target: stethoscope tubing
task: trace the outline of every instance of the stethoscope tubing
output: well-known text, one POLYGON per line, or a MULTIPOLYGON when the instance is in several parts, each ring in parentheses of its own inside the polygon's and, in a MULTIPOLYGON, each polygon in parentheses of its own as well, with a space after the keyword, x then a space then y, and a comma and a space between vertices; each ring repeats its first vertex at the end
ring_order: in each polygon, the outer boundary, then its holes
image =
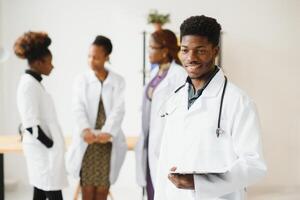
POLYGON ((221 129, 221 123, 222 111, 224 98, 227 85, 227 83, 228 81, 226 76, 224 76, 225 79, 223 89, 220 103, 219 112, 218 121, 218 125, 216 131, 217 137, 221 136, 219 135, 225 132, 223 131, 225 130, 221 129))

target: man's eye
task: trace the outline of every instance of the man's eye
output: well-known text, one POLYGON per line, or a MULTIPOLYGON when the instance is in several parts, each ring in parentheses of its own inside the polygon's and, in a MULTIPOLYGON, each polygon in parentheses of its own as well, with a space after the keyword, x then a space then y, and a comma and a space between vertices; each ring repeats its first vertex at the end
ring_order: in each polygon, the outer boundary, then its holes
POLYGON ((206 54, 206 50, 202 49, 199 49, 194 52, 199 55, 203 55, 206 54))

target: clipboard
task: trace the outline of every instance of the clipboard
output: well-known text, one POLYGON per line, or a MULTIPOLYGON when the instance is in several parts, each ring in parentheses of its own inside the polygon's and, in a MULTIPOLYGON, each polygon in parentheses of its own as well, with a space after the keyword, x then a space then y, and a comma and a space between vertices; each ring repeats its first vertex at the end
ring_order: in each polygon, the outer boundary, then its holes
POLYGON ((183 175, 188 174, 223 174, 229 171, 228 168, 220 168, 204 169, 189 170, 179 169, 181 168, 177 169, 175 170, 177 171, 171 171, 168 173, 173 174, 179 174, 183 175))

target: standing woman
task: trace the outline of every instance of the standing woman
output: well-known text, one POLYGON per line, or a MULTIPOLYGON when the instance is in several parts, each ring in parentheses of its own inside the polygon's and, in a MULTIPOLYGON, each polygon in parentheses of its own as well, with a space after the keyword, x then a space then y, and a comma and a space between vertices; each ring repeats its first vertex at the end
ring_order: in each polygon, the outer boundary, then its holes
POLYGON ((142 113, 142 131, 136 147, 137 175, 137 181, 140 186, 146 187, 148 200, 152 200, 154 195, 153 185, 155 182, 155 178, 158 159, 160 147, 160 143, 162 135, 162 131, 164 126, 163 118, 159 117, 159 112, 162 105, 178 86, 178 84, 183 84, 187 76, 185 71, 181 65, 178 56, 179 48, 176 36, 172 31, 166 29, 152 32, 149 43, 149 59, 151 63, 159 66, 152 70, 151 77, 151 81, 146 85, 143 98, 142 113))
POLYGON ((33 200, 61 200, 63 199, 61 190, 67 185, 67 180, 64 162, 64 150, 65 152, 64 140, 60 126, 57 120, 54 104, 50 95, 46 91, 44 87, 41 83, 42 79, 42 75, 48 76, 51 72, 53 68, 52 61, 52 54, 48 48, 52 41, 47 34, 42 32, 27 32, 16 40, 14 47, 15 54, 19 57, 28 61, 29 68, 21 78, 17 92, 17 103, 22 123, 23 131, 23 139, 22 144, 24 153, 26 160, 30 184, 34 186, 34 191, 33 200))
POLYGON ((125 112, 124 105, 124 97, 125 83, 123 78, 105 67, 105 62, 109 60, 109 56, 112 51, 112 45, 111 40, 103 36, 97 36, 91 46, 89 52, 88 60, 91 70, 79 77, 75 83, 73 101, 73 109, 77 128, 76 133, 73 137, 73 141, 68 153, 67 166, 69 173, 76 177, 80 177, 80 181, 82 189, 82 196, 83 200, 106 200, 109 190, 111 184, 115 183, 126 155, 127 147, 126 141, 121 126, 125 112))

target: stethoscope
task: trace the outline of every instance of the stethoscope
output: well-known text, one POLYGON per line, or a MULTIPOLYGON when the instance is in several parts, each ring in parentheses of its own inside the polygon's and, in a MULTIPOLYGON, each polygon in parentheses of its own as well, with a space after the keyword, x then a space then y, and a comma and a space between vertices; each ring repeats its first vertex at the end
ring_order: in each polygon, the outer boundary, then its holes
POLYGON ((222 93, 220 104, 219 110, 218 121, 218 125, 216 131, 216 133, 217 137, 218 137, 225 132, 221 127, 221 122, 222 110, 224 98, 225 93, 227 85, 227 78, 228 77, 224 76, 225 79, 223 88, 222 93))
MULTIPOLYGON (((226 76, 224 76, 225 80, 224 79, 224 84, 222 92, 220 104, 219 109, 218 118, 218 122, 216 132, 217 137, 218 137, 222 134, 226 133, 225 132, 221 127, 221 123, 222 111, 223 104, 225 92, 226 92, 227 84, 228 81, 226 76)), ((182 85, 182 86, 178 88, 175 92, 176 93, 182 88, 186 85, 182 85)), ((170 114, 166 112, 166 113, 161 115, 161 117, 165 117, 170 114)))

